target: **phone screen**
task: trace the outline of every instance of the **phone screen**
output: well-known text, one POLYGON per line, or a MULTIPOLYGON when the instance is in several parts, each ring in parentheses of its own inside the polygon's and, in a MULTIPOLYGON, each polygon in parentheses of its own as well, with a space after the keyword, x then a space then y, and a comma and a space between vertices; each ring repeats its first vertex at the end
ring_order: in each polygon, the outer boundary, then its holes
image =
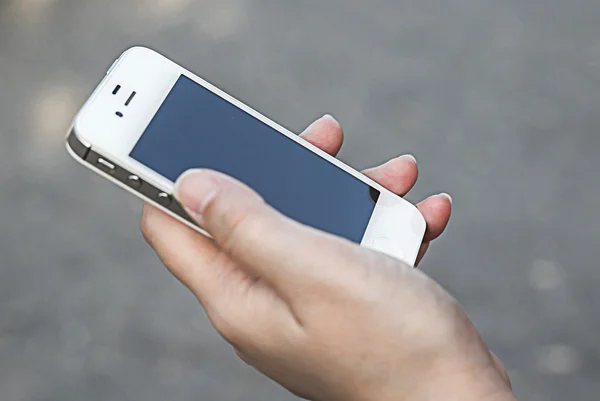
POLYGON ((291 218, 310 226, 361 243, 379 195, 377 190, 309 150, 182 74, 129 155, 134 159, 174 182, 186 170, 194 168, 206 168, 216 170, 236 178, 253 188, 272 206, 291 218))

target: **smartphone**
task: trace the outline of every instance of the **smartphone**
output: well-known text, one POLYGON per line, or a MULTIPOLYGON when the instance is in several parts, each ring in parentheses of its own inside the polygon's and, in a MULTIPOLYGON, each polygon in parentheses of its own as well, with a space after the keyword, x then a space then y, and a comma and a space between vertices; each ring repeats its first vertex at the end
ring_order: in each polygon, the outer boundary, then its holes
POLYGON ((191 168, 208 168, 227 174, 245 183, 258 192, 266 202, 284 214, 302 223, 398 258, 411 265, 415 263, 426 227, 424 218, 415 206, 246 105, 153 50, 142 47, 134 47, 123 53, 113 64, 102 81, 75 117, 67 138, 67 149, 74 158, 89 168, 193 228, 207 235, 189 216, 173 196, 174 183, 181 174, 191 168))

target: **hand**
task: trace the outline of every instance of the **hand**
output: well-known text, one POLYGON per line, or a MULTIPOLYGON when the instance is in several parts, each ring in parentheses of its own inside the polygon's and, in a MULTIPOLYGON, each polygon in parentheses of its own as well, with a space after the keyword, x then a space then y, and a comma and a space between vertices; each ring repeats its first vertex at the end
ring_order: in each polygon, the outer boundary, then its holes
MULTIPOLYGON (((410 155, 403 155, 377 167, 372 168, 362 171, 365 175, 399 196, 405 196, 416 183, 418 176, 418 168, 415 158, 410 155)), ((416 266, 420 263, 427 251, 431 242, 442 234, 446 227, 450 218, 452 198, 447 194, 433 195, 417 205, 427 223, 427 230, 417 259, 416 266)), ((304 139, 335 157, 341 149, 344 137, 341 126, 333 117, 326 115, 309 126, 300 136, 304 139)))
POLYGON ((191 216, 211 234, 212 240, 149 208, 144 219, 144 235, 171 272, 193 292, 205 309, 211 321, 224 338, 232 344, 241 358, 297 395, 316 401, 425 400, 510 400, 511 392, 479 334, 459 306, 444 290, 422 273, 396 260, 344 240, 299 224, 283 216, 270 207, 252 190, 231 178, 215 172, 203 170, 186 173, 178 183, 176 194, 191 216))
MULTIPOLYGON (((177 196, 191 214, 215 239, 205 237, 152 208, 146 207, 142 224, 144 235, 166 265, 198 298, 215 327, 234 347, 242 359, 298 395, 317 401, 418 400, 513 400, 510 385, 474 327, 456 302, 442 289, 422 273, 386 256, 291 221, 266 205, 256 193, 233 179, 214 172, 198 171, 184 175, 177 184, 177 196)), ((331 150, 336 147, 326 140, 320 145, 331 150)))

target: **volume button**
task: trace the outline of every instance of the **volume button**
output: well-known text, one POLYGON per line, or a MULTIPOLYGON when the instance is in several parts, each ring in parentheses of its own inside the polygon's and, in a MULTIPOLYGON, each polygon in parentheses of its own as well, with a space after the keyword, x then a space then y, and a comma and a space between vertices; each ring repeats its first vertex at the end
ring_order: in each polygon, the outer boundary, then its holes
POLYGON ((138 176, 134 175, 129 175, 127 180, 127 184, 132 188, 138 190, 140 189, 142 185, 142 181, 141 180, 138 176))
POLYGON ((157 200, 160 205, 164 207, 169 207, 172 201, 172 200, 171 196, 166 193, 162 192, 160 192, 157 196, 157 200))
POLYGON ((98 158, 96 163, 99 168, 106 173, 111 174, 115 173, 115 165, 101 158, 98 158))

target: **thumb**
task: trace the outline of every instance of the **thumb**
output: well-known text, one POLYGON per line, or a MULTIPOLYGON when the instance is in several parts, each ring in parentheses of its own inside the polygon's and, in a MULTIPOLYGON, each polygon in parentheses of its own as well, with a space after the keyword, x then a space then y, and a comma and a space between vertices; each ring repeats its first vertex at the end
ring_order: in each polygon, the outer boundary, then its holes
POLYGON ((220 250, 236 262, 250 275, 266 282, 276 288, 286 292, 300 289, 303 283, 313 282, 326 272, 328 267, 340 265, 331 261, 339 260, 340 246, 351 246, 344 241, 301 225, 285 217, 266 204, 258 194, 243 184, 223 174, 208 170, 193 170, 184 174, 177 182, 176 193, 179 200, 188 212, 213 238, 220 250))

